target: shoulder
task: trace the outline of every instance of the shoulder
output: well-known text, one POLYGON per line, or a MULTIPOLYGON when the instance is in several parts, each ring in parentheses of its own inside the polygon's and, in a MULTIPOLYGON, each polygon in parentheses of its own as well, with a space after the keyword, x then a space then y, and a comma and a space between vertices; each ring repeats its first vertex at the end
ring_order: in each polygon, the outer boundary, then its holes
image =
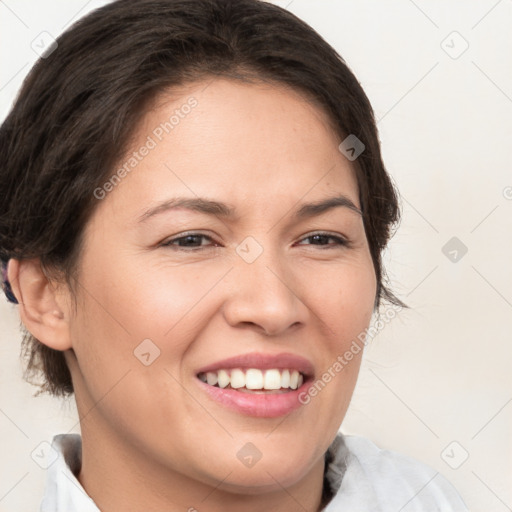
POLYGON ((344 507, 356 507, 360 510, 404 512, 467 512, 467 508, 456 490, 445 477, 429 466, 410 457, 394 451, 380 449, 369 439, 359 436, 338 434, 332 446, 334 458, 328 470, 331 485, 336 494, 331 502, 336 508, 327 507, 326 511, 333 512, 344 507))

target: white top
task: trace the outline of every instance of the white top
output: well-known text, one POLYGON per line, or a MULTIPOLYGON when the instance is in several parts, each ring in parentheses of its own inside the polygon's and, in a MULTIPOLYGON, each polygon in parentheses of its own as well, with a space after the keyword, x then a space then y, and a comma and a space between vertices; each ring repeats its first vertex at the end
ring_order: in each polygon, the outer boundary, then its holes
MULTIPOLYGON (((339 433, 329 449, 333 458, 327 469, 326 478, 335 494, 323 512, 468 512, 467 508, 455 489, 445 478, 432 468, 411 458, 395 452, 380 449, 368 439, 358 436, 349 436, 339 433)), ((87 494, 77 479, 81 464, 81 437, 77 434, 62 434, 54 437, 52 445, 54 449, 49 455, 45 495, 41 503, 40 512, 101 512, 87 494)))

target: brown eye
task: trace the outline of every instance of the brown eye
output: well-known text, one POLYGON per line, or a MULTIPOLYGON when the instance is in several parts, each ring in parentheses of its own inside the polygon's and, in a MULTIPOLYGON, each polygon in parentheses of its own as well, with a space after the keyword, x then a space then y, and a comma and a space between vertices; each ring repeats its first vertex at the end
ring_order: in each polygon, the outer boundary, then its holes
POLYGON ((312 242, 307 245, 327 246, 325 247, 332 246, 349 246, 348 241, 338 236, 333 235, 328 233, 316 233, 302 239, 302 240, 299 244, 306 240, 310 240, 312 242), (329 243, 330 240, 334 240, 334 243, 329 243))
POLYGON ((163 243, 162 246, 169 247, 175 247, 179 249, 195 249, 207 246, 208 245, 201 242, 204 240, 209 240, 210 242, 214 242, 212 238, 206 235, 197 233, 198 234, 193 233, 171 239, 163 243))

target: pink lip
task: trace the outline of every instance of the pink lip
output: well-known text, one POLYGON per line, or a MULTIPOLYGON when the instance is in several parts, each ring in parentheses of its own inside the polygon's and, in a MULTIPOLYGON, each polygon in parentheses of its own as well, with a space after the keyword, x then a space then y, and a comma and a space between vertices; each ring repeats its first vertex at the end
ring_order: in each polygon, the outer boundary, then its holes
POLYGON ((272 355, 253 353, 238 356, 214 363, 197 370, 196 375, 210 371, 216 371, 220 369, 231 369, 236 368, 245 369, 250 368, 269 369, 273 368, 282 369, 296 369, 304 375, 304 382, 298 389, 276 394, 255 394, 239 392, 233 389, 211 386, 197 378, 197 382, 210 398, 223 405, 238 412, 249 416, 270 418, 282 416, 290 413, 302 405, 299 399, 299 395, 306 391, 313 379, 314 372, 312 363, 302 357, 287 353, 272 355))
POLYGON ((276 355, 257 353, 249 353, 222 360, 196 370, 196 374, 216 371, 222 369, 232 369, 236 368, 245 369, 251 368, 264 369, 296 369, 306 377, 313 376, 314 372, 313 366, 311 362, 303 357, 288 353, 274 354, 276 355))

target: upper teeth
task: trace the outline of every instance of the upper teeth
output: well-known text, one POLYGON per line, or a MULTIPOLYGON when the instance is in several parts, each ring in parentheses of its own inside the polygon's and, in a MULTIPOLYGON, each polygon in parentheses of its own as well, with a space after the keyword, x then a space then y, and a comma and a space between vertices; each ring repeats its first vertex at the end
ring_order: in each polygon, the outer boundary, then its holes
POLYGON ((277 390, 283 388, 287 388, 296 389, 302 385, 304 379, 302 374, 296 370, 286 370, 272 369, 264 370, 252 369, 238 369, 226 370, 222 369, 214 372, 210 372, 199 374, 199 378, 203 381, 213 386, 217 385, 223 389, 229 385, 233 388, 244 388, 254 390, 262 389, 271 390, 277 390))

